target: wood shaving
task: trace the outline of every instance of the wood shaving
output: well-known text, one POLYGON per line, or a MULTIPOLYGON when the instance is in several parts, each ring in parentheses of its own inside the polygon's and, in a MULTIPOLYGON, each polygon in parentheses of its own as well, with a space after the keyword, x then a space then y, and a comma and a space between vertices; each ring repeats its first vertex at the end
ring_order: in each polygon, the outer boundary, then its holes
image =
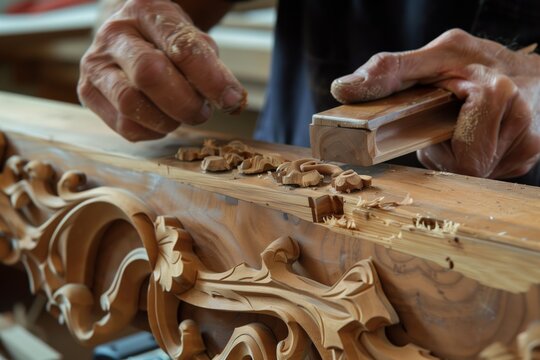
POLYGON ((399 230, 398 234, 392 234, 391 236, 387 237, 383 237, 383 240, 388 241, 392 241, 398 239, 402 239, 403 237, 401 230, 400 232, 399 230))
POLYGON ((271 156, 256 155, 252 157, 244 160, 238 167, 239 173, 246 174, 257 174, 266 172, 271 170, 275 170, 278 166, 282 164, 282 160, 271 156))
POLYGON ((454 222, 450 220, 444 220, 442 221, 434 219, 418 217, 415 219, 414 226, 417 230, 418 229, 431 232, 436 234, 443 235, 455 235, 457 232, 461 224, 454 222))
POLYGON ((394 201, 388 202, 384 202, 384 197, 380 197, 370 200, 365 200, 360 196, 358 201, 355 207, 364 208, 376 208, 384 210, 391 210, 399 206, 408 205, 413 204, 413 199, 411 198, 409 193, 407 193, 403 200, 398 202, 394 201))
POLYGON ((230 169, 228 164, 224 157, 218 156, 208 156, 202 161, 201 166, 202 171, 217 172, 226 171, 230 169))
POLYGON ((353 230, 357 229, 355 222, 351 219, 349 219, 344 215, 339 218, 333 217, 335 216, 325 217, 323 220, 324 224, 330 226, 344 228, 353 230))
POLYGON ((364 176, 366 180, 364 181, 361 175, 357 174, 353 169, 349 169, 333 177, 331 185, 336 191, 349 193, 352 191, 356 191, 360 190, 366 186, 371 185, 371 177, 364 176))

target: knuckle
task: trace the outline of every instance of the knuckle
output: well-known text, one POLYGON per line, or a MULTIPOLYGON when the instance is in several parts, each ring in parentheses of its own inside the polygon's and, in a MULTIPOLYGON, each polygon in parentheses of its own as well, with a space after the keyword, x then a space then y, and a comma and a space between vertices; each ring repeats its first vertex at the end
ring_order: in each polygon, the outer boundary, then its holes
POLYGON ((91 99, 93 92, 93 86, 89 81, 81 79, 82 80, 78 82, 77 88, 77 92, 79 100, 83 103, 87 103, 91 99))
POLYGON ((114 19, 115 18, 110 18, 104 22, 99 28, 96 33, 94 43, 98 44, 109 43, 116 38, 117 35, 123 33, 125 30, 125 24, 123 21, 114 19))
POLYGON ((491 83, 491 88, 493 92, 500 94, 506 97, 515 97, 518 92, 518 88, 514 82, 507 76, 503 74, 495 74, 491 83))
POLYGON ((159 53, 153 52, 142 52, 133 60, 133 82, 137 88, 142 89, 159 86, 162 74, 164 74, 169 65, 167 59, 159 53))
POLYGON ((167 52, 173 62, 180 65, 186 65, 194 60, 194 55, 198 55, 206 53, 210 51, 214 52, 211 45, 202 36, 199 30, 190 24, 186 24, 180 29, 170 34, 166 40, 168 47, 167 52))
POLYGON ((451 50, 461 48, 468 45, 471 40, 473 36, 461 29, 456 28, 448 30, 439 36, 438 38, 434 40, 433 45, 438 46, 442 48, 446 48, 451 50))
POLYGON ((117 97, 116 101, 118 106, 118 110, 120 114, 127 116, 137 116, 138 109, 142 106, 141 101, 139 94, 137 90, 131 87, 124 87, 117 92, 117 97))
POLYGON ((442 34, 440 38, 444 41, 451 44, 459 44, 459 43, 468 41, 471 37, 472 36, 462 29, 455 28, 453 29, 448 30, 442 34))
POLYGON ((382 52, 373 56, 369 61, 374 67, 384 70, 391 70, 395 68, 399 63, 399 59, 397 55, 393 53, 387 52, 382 52))

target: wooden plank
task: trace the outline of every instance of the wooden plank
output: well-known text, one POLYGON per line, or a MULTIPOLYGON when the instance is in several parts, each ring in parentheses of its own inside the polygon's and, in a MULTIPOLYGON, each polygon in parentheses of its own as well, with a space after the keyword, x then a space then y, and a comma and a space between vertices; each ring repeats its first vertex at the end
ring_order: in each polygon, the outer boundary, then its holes
POLYGON ((376 164, 451 138, 459 109, 459 103, 449 91, 428 87, 416 87, 386 98, 366 103, 343 105, 314 115, 310 129, 310 137, 313 156, 324 160, 345 162, 365 166, 376 164))
MULTIPOLYGON (((531 285, 540 283, 540 225, 536 220, 540 212, 540 193, 537 188, 463 176, 388 165, 379 165, 371 168, 355 168, 361 173, 372 175, 374 186, 357 194, 344 194, 344 214, 358 223, 356 231, 329 226, 330 231, 389 247, 404 253, 432 261, 442 266, 448 266, 452 260, 452 269, 489 286, 515 292, 526 291, 531 285), (460 227, 455 235, 434 233, 411 228, 414 218, 427 217, 459 223, 460 227), (380 209, 363 209, 356 206, 360 194, 365 200, 383 196, 388 200, 401 200, 408 192, 414 200, 413 204, 388 211, 380 209)), ((0 128, 20 144, 38 143, 77 154, 93 162, 105 164, 130 171, 153 174, 201 189, 284 212, 310 222, 314 221, 308 201, 331 193, 328 185, 313 189, 295 189, 278 185, 270 176, 243 176, 233 172, 218 174, 202 173, 199 163, 185 163, 177 161, 173 156, 179 144, 200 143, 202 138, 212 134, 182 131, 164 140, 140 144, 127 143, 111 132, 90 112, 73 106, 4 94, 0 98, 0 128)), ((276 152, 289 159, 305 157, 310 153, 308 149, 252 142, 259 151, 276 152)))
MULTIPOLYGON (((335 284, 347 269, 361 259, 372 258, 389 299, 399 315, 401 325, 392 330, 406 329, 408 338, 414 343, 429 349, 442 358, 474 358, 477 353, 493 342, 513 338, 537 316, 539 286, 532 287, 528 292, 516 295, 484 286, 450 269, 450 261, 440 266, 424 259, 397 251, 392 243, 401 239, 389 236, 384 243, 378 244, 329 226, 322 226, 267 206, 194 187, 190 182, 181 183, 173 177, 145 171, 135 171, 88 158, 86 152, 75 149, 53 146, 48 142, 33 138, 16 137, 9 134, 10 142, 16 146, 20 155, 28 159, 48 161, 57 170, 77 169, 83 171, 94 186, 105 185, 128 190, 156 213, 178 218, 193 237, 197 254, 205 264, 215 271, 225 271, 244 262, 254 268, 261 268, 259 253, 274 239, 286 235, 298 241, 301 249, 301 256, 294 268, 299 269, 311 279, 324 284, 335 284)), ((246 318, 237 312, 208 312, 182 303, 182 318, 194 319, 209 338, 210 351, 215 354, 221 351, 230 337, 230 327, 239 327, 251 321, 262 321, 280 333, 277 321, 259 316, 246 318)), ((118 250, 132 243, 130 238, 120 236, 122 223, 113 225, 101 240, 102 244, 116 243, 114 247, 101 248, 99 252, 102 263, 96 264, 95 278, 99 279, 105 273, 110 273, 122 252, 118 250)), ((451 239, 442 239, 433 246, 434 237, 423 238, 419 248, 437 246, 451 239)), ((380 236, 375 231, 386 228, 374 222, 365 233, 380 236)), ((91 288, 97 299, 102 287, 100 282, 91 288)), ((388 222, 389 234, 399 232, 388 222)), ((463 254, 475 250, 467 246, 463 250, 463 254)), ((461 260, 457 258, 455 268, 459 268, 461 260)), ((392 212, 387 212, 387 218, 392 219, 392 212)), ((445 249, 440 249, 441 256, 446 254, 445 249)), ((398 172, 396 180, 404 176, 398 172)), ((147 309, 142 301, 140 309, 147 309)))

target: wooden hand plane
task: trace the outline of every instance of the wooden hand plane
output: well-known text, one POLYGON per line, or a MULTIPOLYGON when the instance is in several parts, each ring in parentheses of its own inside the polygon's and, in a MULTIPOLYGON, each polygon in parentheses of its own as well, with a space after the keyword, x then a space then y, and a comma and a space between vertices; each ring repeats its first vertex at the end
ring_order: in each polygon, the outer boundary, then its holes
POLYGON ((356 165, 367 166, 383 162, 451 138, 461 103, 451 92, 434 87, 418 86, 398 93, 389 97, 369 102, 349 105, 344 105, 313 115, 310 131, 311 148, 314 157, 324 160, 342 162, 356 165))

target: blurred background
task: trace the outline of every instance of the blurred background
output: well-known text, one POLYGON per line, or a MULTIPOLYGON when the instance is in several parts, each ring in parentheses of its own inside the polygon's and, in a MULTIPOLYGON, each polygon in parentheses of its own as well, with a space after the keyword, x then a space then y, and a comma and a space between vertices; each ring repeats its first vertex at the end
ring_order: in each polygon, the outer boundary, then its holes
MULTIPOLYGON (((76 91, 80 59, 91 42, 92 30, 98 16, 98 0, 0 0, 0 90, 65 102, 78 103, 76 91)), ((275 18, 275 0, 254 0, 237 5, 211 32, 220 49, 220 56, 236 75, 249 92, 248 110, 238 116, 228 116, 217 112, 211 120, 200 127, 233 134, 238 137, 249 138, 252 134, 258 114, 264 102, 266 84, 268 79, 275 18)), ((28 359, 30 353, 33 359, 91 359, 93 350, 79 345, 59 322, 45 311, 46 302, 44 297, 31 295, 24 270, 0 265, 0 359, 28 359)), ((126 330, 126 334, 139 330, 134 328, 126 330)))
MULTIPOLYGON (((0 0, 0 91, 7 91, 67 102, 78 103, 76 91, 80 59, 91 42, 92 29, 98 18, 98 0, 0 0)), ((233 71, 249 92, 248 110, 239 116, 227 116, 220 113, 201 127, 229 133, 245 138, 251 137, 256 119, 264 101, 266 84, 269 74, 270 57, 273 41, 273 28, 275 20, 275 0, 255 0, 238 4, 211 32, 220 49, 220 56, 233 71)))

